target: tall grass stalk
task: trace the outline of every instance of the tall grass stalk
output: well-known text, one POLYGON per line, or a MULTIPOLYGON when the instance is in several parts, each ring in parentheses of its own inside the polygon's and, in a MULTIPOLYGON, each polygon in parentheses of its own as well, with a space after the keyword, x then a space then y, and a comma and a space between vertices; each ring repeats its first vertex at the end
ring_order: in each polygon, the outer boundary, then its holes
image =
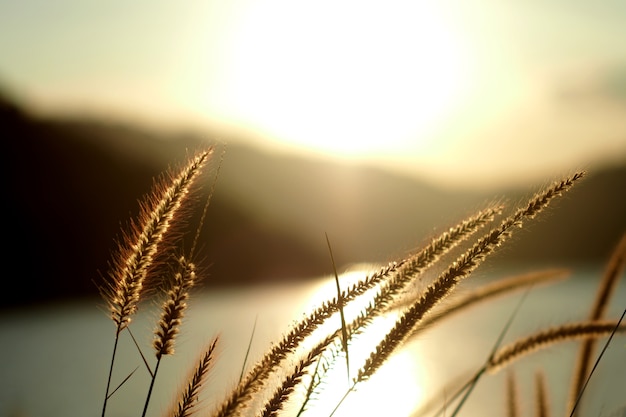
POLYGON ((104 417, 109 396, 111 380, 120 333, 127 327, 145 290, 146 279, 156 257, 173 224, 181 219, 180 210, 194 182, 198 177, 213 151, 211 147, 193 157, 177 175, 156 183, 153 190, 142 202, 138 223, 131 223, 131 232, 125 236, 113 260, 113 268, 110 274, 110 286, 100 289, 108 303, 112 319, 116 325, 115 338, 102 411, 104 417))
MULTIPOLYGON (((468 277, 523 224, 541 212, 557 197, 571 189, 586 173, 578 172, 538 192, 524 205, 504 216, 504 205, 492 204, 435 237, 412 255, 391 263, 347 286, 342 287, 327 236, 335 278, 336 294, 323 301, 297 322, 255 363, 246 370, 254 329, 239 379, 210 410, 202 409, 202 415, 217 417, 241 416, 247 414, 263 417, 284 415, 292 407, 298 415, 315 412, 310 401, 314 395, 320 395, 330 371, 339 358, 345 358, 348 389, 330 416, 356 388, 373 377, 385 363, 411 339, 422 332, 459 313, 516 291, 565 279, 570 271, 560 268, 537 271, 500 280, 466 292, 464 296, 452 298, 460 283, 468 277), (356 337, 370 332, 379 319, 392 315, 396 317, 372 343, 356 337), (366 353, 365 357, 352 356, 356 346, 366 353), (425 282, 427 275, 436 277, 425 282)), ((139 221, 132 224, 114 258, 109 285, 102 290, 116 329, 102 413, 104 417, 109 399, 132 375, 127 376, 114 390, 110 389, 120 333, 127 329, 134 341, 129 325, 140 303, 154 285, 154 275, 167 276, 162 285, 164 293, 152 346, 156 361, 152 368, 136 343, 151 376, 141 416, 147 416, 162 358, 175 353, 175 341, 186 313, 188 299, 199 278, 193 260, 199 237, 199 226, 189 253, 182 256, 172 227, 184 220, 188 194, 210 157, 213 149, 207 149, 192 157, 177 174, 162 178, 141 206, 139 221), (162 260, 175 260, 173 267, 162 260)), ((625 327, 614 320, 604 318, 606 306, 626 261, 626 236, 613 255, 588 320, 577 323, 568 323, 541 330, 501 348, 500 343, 512 320, 507 324, 487 361, 463 387, 467 398, 482 376, 495 372, 536 351, 565 341, 584 340, 579 366, 581 375, 588 375, 591 340, 626 331, 625 327)), ((198 358, 185 385, 175 398, 167 416, 189 417, 200 413, 199 401, 208 373, 215 363, 216 336, 198 358)), ((549 416, 548 388, 541 373, 535 379, 537 416, 549 416)), ((518 381, 510 369, 505 396, 509 398, 508 414, 512 416, 520 415, 518 381)), ((202 214, 202 224, 212 193, 212 188, 202 214)), ((581 392, 579 375, 574 391, 581 392)), ((463 398, 454 413, 464 404, 463 398)))

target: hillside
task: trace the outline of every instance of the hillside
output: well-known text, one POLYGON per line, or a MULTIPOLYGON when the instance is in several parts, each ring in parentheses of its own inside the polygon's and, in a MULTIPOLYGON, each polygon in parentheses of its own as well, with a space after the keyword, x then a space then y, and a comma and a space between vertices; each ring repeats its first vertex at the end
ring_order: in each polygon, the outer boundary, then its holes
MULTIPOLYGON (((486 195, 466 190, 439 189, 429 183, 399 176, 367 166, 348 166, 321 160, 265 153, 254 148, 229 142, 203 236, 202 260, 210 276, 204 285, 244 285, 251 282, 304 279, 332 272, 324 238, 326 231, 332 240, 336 260, 342 265, 363 261, 383 262, 397 258, 498 196, 507 196, 513 204, 535 191, 542 184, 530 184, 525 190, 498 190, 486 195)), ((4 308, 95 294, 120 228, 137 210, 137 199, 151 188, 152 179, 169 166, 182 161, 187 151, 211 142, 211 134, 184 133, 169 136, 133 126, 76 119, 37 119, 7 100, 0 100, 0 118, 8 145, 3 170, 9 186, 5 204, 9 228, 6 259, 23 267, 13 269, 15 294, 4 308)), ((590 167, 590 176, 542 219, 529 225, 493 262, 550 262, 558 264, 603 261, 613 244, 626 229, 626 158, 623 165, 590 167)))

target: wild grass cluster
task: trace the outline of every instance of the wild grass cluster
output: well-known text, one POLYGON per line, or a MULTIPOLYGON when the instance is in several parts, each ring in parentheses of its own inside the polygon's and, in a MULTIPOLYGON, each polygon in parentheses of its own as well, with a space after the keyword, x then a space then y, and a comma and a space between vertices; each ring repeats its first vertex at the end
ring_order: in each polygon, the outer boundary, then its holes
MULTIPOLYGON (((501 204, 491 204, 442 233, 409 257, 391 263, 349 285, 342 283, 335 270, 336 293, 313 309, 284 333, 258 361, 247 368, 238 381, 209 407, 200 401, 216 358, 216 347, 230 342, 215 337, 198 358, 193 369, 181 371, 181 376, 190 375, 180 391, 173 393, 171 406, 165 415, 175 417, 193 416, 331 416, 343 406, 341 397, 336 403, 335 410, 321 414, 316 408, 317 400, 325 394, 325 381, 333 369, 345 369, 346 380, 344 400, 366 383, 409 341, 447 318, 495 298, 540 284, 547 284, 568 278, 565 270, 543 270, 492 282, 452 297, 461 283, 471 278, 475 270, 527 222, 539 215, 554 201, 584 180, 585 172, 576 172, 537 192, 526 204, 511 208, 501 204), (380 330, 380 319, 392 316, 395 320, 385 321, 377 339, 360 337, 375 327, 380 330), (357 347, 370 353, 362 357, 351 355, 357 347)), ((214 158, 213 148, 195 153, 180 169, 160 177, 142 203, 139 216, 124 233, 111 262, 111 270, 102 292, 115 327, 109 375, 103 392, 102 417, 107 416, 107 407, 134 374, 131 369, 121 381, 113 381, 120 336, 131 337, 150 377, 142 409, 127 410, 127 415, 149 416, 161 411, 150 408, 153 389, 159 382, 159 369, 162 362, 175 353, 177 335, 184 322, 190 295, 202 279, 202 268, 197 267, 197 245, 201 224, 196 226, 193 242, 187 249, 181 243, 193 209, 202 210, 202 223, 212 193, 210 189, 204 205, 200 204, 197 191, 205 184, 202 173, 214 158), (134 337, 132 331, 133 318, 145 300, 157 300, 161 314, 155 324, 153 346, 142 346, 134 337)), ((578 341, 580 349, 571 384, 567 415, 577 415, 584 404, 587 385, 606 347, 626 329, 621 317, 606 317, 607 306, 626 264, 626 234, 611 257, 586 320, 543 329, 504 346, 497 342, 484 365, 465 381, 451 383, 447 397, 414 411, 414 415, 455 415, 462 413, 465 402, 481 379, 508 369, 506 389, 494 395, 507 397, 508 407, 501 415, 520 416, 516 378, 509 364, 543 349, 558 349, 559 343, 578 341)), ((526 400, 536 404, 535 416, 550 416, 550 389, 542 373, 537 373, 535 398, 526 400)), ((389 398, 371 401, 395 401, 389 398)))

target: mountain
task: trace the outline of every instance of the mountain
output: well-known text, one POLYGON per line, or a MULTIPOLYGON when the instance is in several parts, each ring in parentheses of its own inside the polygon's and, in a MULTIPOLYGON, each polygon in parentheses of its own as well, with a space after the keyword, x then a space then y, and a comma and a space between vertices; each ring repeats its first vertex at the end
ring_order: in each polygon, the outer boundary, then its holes
MULTIPOLYGON (((469 190, 440 189, 434 185, 362 165, 347 165, 323 160, 268 153, 232 142, 226 148, 203 233, 201 260, 208 274, 205 287, 318 277, 333 272, 324 235, 328 232, 339 269, 353 262, 385 262, 399 258, 496 198, 507 196, 513 205, 522 201, 538 188, 499 190, 490 195, 469 190)), ((7 297, 6 308, 96 294, 120 230, 137 211, 137 200, 150 189, 153 179, 171 165, 183 162, 189 151, 211 143, 211 132, 162 133, 127 124, 72 118, 37 118, 7 99, 0 99, 0 117, 7 146, 3 168, 8 184, 5 206, 7 248, 5 258, 11 266, 5 273, 15 297, 7 297)), ((495 258, 494 262, 532 263, 600 262, 626 229, 626 158, 623 165, 591 169, 590 176, 543 216, 530 224, 495 258)), ((210 173, 205 178, 208 189, 215 178, 222 148, 218 146, 210 173)))

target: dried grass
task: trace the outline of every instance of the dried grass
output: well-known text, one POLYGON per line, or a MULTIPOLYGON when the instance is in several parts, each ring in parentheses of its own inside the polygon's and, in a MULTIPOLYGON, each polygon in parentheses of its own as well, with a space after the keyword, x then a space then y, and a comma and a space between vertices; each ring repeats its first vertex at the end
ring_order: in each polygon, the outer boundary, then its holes
MULTIPOLYGON (((358 367, 344 398, 360 385, 366 383, 408 339, 438 324, 440 320, 514 291, 563 279, 568 271, 561 269, 538 271, 501 280, 466 293, 465 297, 449 298, 460 282, 467 278, 524 223, 537 215, 584 176, 582 171, 553 184, 533 196, 526 204, 496 223, 503 210, 501 205, 489 206, 432 240, 422 249, 405 259, 392 263, 343 290, 337 280, 337 295, 323 302, 297 323, 248 370, 208 415, 218 417, 247 415, 276 416, 284 414, 286 404, 295 403, 300 405, 298 413, 316 413, 309 401, 314 393, 320 394, 322 383, 334 361, 349 355, 350 345, 362 343, 356 336, 369 330, 374 320, 391 312, 398 315, 397 319, 370 349, 370 353, 358 367), (440 272, 423 290, 415 283, 436 266, 440 272), (357 313, 344 317, 344 307, 366 300, 357 313), (441 264, 444 255, 450 255, 455 247, 460 247, 461 254, 453 262, 441 264), (339 315, 342 327, 327 329, 326 324, 339 315), (466 243, 479 229, 489 227, 482 236, 466 243)), ((156 269, 163 273, 163 265, 155 265, 154 260, 164 247, 173 256, 172 242, 167 240, 169 227, 177 221, 186 196, 213 150, 209 149, 200 153, 167 182, 161 181, 143 205, 139 223, 132 224, 130 233, 114 258, 109 287, 102 291, 116 326, 116 341, 111 362, 112 373, 119 333, 128 328, 142 296, 151 272, 156 269)), ((494 372, 540 349, 565 341, 603 337, 626 329, 613 320, 600 321, 624 263, 624 247, 622 243, 611 262, 595 303, 590 320, 543 330, 496 350, 477 375, 489 371, 494 372)), ((156 359, 154 370, 147 365, 152 377, 143 412, 146 416, 159 365, 165 356, 174 354, 175 338, 183 321, 190 292, 199 278, 190 257, 177 256, 176 269, 170 276, 153 343, 156 359)), ((217 341, 216 337, 200 356, 185 386, 166 415, 185 417, 199 414, 197 404, 209 371, 213 364, 217 341)), ((536 376, 537 415, 548 416, 548 389, 542 376, 536 376)), ((519 415, 517 383, 510 372, 506 396, 510 397, 509 415, 519 415)), ((587 375, 589 353, 580 361, 581 375, 587 375)), ((109 376, 102 415, 111 396, 109 376)), ((346 361, 349 375, 351 362, 346 361)))

